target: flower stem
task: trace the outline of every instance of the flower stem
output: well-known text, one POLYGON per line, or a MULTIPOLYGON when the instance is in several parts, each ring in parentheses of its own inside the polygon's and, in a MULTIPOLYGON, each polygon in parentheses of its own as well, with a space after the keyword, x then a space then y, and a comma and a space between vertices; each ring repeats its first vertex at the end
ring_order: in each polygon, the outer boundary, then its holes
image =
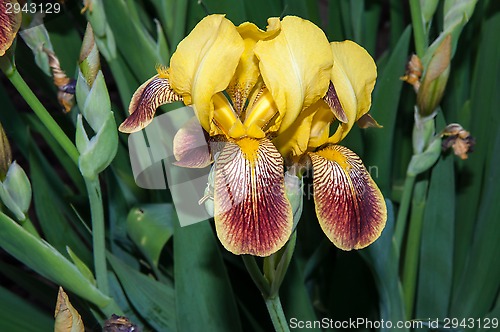
POLYGON ((427 35, 423 24, 422 13, 421 9, 420 0, 409 0, 411 15, 414 38, 415 47, 417 55, 421 58, 423 57, 427 47, 427 35))
POLYGON ((78 151, 73 143, 64 132, 35 95, 20 75, 17 69, 7 72, 6 74, 9 79, 27 103, 32 109, 42 123, 48 130, 54 138, 60 145, 74 163, 78 166, 78 161, 79 155, 78 151))
POLYGON ((94 265, 98 290, 109 296, 109 288, 107 276, 106 251, 105 240, 105 234, 104 215, 101 190, 98 178, 93 179, 89 179, 85 179, 90 204, 92 224, 93 253, 94 257, 94 265))
POLYGON ((290 331, 288 325, 281 303, 280 299, 278 295, 265 299, 266 305, 276 332, 283 332, 290 331))
POLYGON ((403 287, 406 312, 406 318, 411 320, 413 311, 418 268, 420 244, 427 196, 428 180, 422 180, 415 184, 410 221, 410 225, 406 247, 403 272, 403 287))
POLYGON ((246 268, 250 275, 252 279, 261 292, 265 298, 269 296, 270 288, 269 282, 265 279, 259 267, 258 266, 254 256, 250 255, 241 255, 246 268))
POLYGON ((407 174, 404 185, 401 201, 397 217, 395 228, 395 238, 397 246, 401 250, 403 238, 405 233, 407 222, 407 218, 414 185, 415 183, 416 176, 414 175, 407 174))

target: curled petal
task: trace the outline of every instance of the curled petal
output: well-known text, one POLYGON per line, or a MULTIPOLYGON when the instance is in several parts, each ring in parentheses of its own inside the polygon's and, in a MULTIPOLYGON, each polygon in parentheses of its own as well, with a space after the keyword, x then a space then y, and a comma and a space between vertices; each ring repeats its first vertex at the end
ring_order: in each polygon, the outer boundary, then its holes
POLYGON ((329 239, 339 248, 344 250, 361 249, 373 243, 380 235, 386 223, 387 213, 385 202, 381 193, 360 159, 354 152, 342 146, 336 145, 330 145, 315 153, 310 153, 313 169, 313 181, 316 212, 321 227, 329 239))
POLYGON ((268 40, 259 41, 255 48, 255 53, 260 61, 259 65, 262 76, 266 86, 271 92, 276 103, 280 114, 276 122, 281 124, 280 131, 286 130, 294 121, 300 112, 325 96, 329 84, 332 65, 332 52, 327 39, 322 30, 311 22, 294 16, 286 16, 281 23, 281 30, 275 37, 268 40))
POLYGON ((186 38, 180 42, 170 61, 170 81, 174 90, 183 97, 186 105, 193 104, 195 112, 203 128, 211 135, 220 133, 212 121, 214 109, 211 98, 217 93, 226 89, 234 74, 245 47, 243 40, 233 24, 222 15, 210 15, 201 20, 186 38))
POLYGON ((367 113, 359 118, 357 121, 358 126, 363 129, 369 128, 371 127, 378 128, 382 128, 383 126, 378 123, 371 115, 367 113))
POLYGON ((324 103, 324 107, 320 107, 314 115, 311 126, 311 130, 310 135, 308 146, 310 148, 315 148, 320 146, 328 142, 330 131, 330 127, 331 123, 335 120, 335 116, 330 107, 324 103))
POLYGON ((9 12, 7 4, 15 4, 19 3, 15 0, 0 0, 0 56, 4 55, 6 50, 10 47, 20 27, 22 18, 21 11, 15 11, 11 6, 9 12))
POLYGON ((216 161, 216 170, 214 190, 214 203, 215 223, 218 236, 225 248, 235 254, 249 254, 259 256, 268 256, 281 248, 290 237, 293 225, 293 215, 291 206, 286 197, 283 173, 283 161, 278 151, 268 139, 260 139, 244 138, 235 142, 228 142, 223 149, 216 161))
POLYGON ((366 50, 354 42, 348 40, 343 42, 331 42, 331 48, 333 53, 334 63, 331 73, 331 82, 332 82, 341 105, 346 115, 348 122, 340 124, 335 133, 329 140, 332 143, 336 143, 342 140, 347 134, 358 119, 369 111, 371 104, 371 95, 376 81, 377 73, 375 62, 366 50))
POLYGON ((329 87, 327 93, 323 98, 325 102, 330 108, 333 113, 338 120, 343 123, 347 123, 348 121, 347 115, 343 109, 334 87, 332 83, 330 81, 329 87))
POLYGON ((204 168, 212 163, 212 158, 208 144, 209 136, 203 129, 199 123, 196 117, 193 117, 185 123, 182 128, 178 130, 173 140, 173 153, 177 161, 173 165, 190 168, 204 168))
POLYGON ((125 133, 132 133, 143 129, 151 122, 158 107, 164 104, 176 101, 181 101, 182 97, 174 92, 168 79, 159 74, 142 84, 133 95, 129 108, 129 112, 131 115, 120 125, 119 130, 125 133))

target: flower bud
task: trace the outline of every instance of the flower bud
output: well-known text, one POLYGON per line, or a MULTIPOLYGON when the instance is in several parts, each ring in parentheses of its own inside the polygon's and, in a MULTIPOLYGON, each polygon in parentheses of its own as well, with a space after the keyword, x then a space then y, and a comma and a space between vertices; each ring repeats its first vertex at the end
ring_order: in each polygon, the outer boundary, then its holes
POLYGON ((37 65, 47 76, 51 76, 51 70, 49 62, 49 57, 46 51, 53 52, 53 49, 48 32, 43 22, 43 15, 39 14, 35 14, 31 19, 30 24, 19 33, 19 34, 26 44, 32 51, 37 65))
POLYGON ((78 106, 81 112, 78 116, 76 130, 76 144, 77 148, 80 153, 79 164, 80 170, 85 177, 90 178, 94 178, 110 164, 116 154, 118 145, 118 138, 115 120, 111 107, 108 91, 100 68, 99 55, 95 45, 91 27, 88 25, 80 57, 80 64, 75 94, 78 106), (83 121, 83 117, 95 133, 92 137, 88 137, 83 121))
POLYGON ((64 291, 62 287, 59 288, 58 296, 54 315, 55 319, 54 332, 84 332, 85 330, 83 322, 80 315, 76 309, 71 304, 67 295, 64 291))
POLYGON ((450 71, 451 51, 451 37, 449 34, 435 50, 424 73, 420 87, 417 94, 417 103, 420 115, 424 117, 431 115, 439 104, 443 96, 450 71))
POLYGON ((17 220, 22 221, 26 219, 26 212, 28 211, 31 201, 32 191, 30 182, 24 170, 14 161, 9 167, 4 181, 0 181, 0 198, 5 206, 12 212, 17 220))

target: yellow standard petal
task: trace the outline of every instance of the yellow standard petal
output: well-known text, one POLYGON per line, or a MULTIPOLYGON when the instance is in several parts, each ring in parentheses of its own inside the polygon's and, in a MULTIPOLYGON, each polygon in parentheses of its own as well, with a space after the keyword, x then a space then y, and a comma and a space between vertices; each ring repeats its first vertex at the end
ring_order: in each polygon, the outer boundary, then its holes
POLYGON ((313 167, 313 184, 316 213, 322 229, 329 239, 339 248, 344 250, 361 249, 374 242, 380 235, 385 225, 387 217, 386 205, 383 196, 358 156, 350 150, 342 146, 336 145, 330 145, 317 152, 309 154, 313 167))
POLYGON ((164 104, 176 101, 181 101, 183 98, 172 90, 169 80, 160 68, 158 75, 156 75, 141 85, 134 94, 129 105, 129 112, 131 115, 120 125, 119 130, 125 133, 132 133, 143 129, 152 121, 157 108, 164 104))
MULTIPOLYGON (((332 53, 327 39, 323 31, 311 22, 294 16, 286 16, 281 23, 281 30, 277 36, 268 40, 259 41, 255 48, 255 53, 260 61, 259 65, 262 76, 267 88, 270 90, 279 110, 280 115, 276 122, 281 124, 280 132, 286 130, 294 121, 302 110, 310 106, 325 95, 329 84, 332 65, 332 53)), ((270 26, 274 21, 270 20, 270 26)))
POLYGON ((176 51, 172 56, 170 63, 170 81, 174 90, 183 97, 186 105, 193 104, 195 112, 203 128, 211 135, 218 134, 219 130, 212 121, 214 108, 212 102, 212 97, 217 93, 226 89, 234 74, 245 47, 243 40, 232 23, 222 15, 210 15, 201 20, 187 37, 179 43, 176 51))
POLYGON ((314 115, 311 125, 309 141, 308 146, 310 148, 316 148, 328 142, 330 130, 331 123, 335 120, 335 116, 330 107, 324 102, 322 105, 314 115))
POLYGON ((330 139, 330 143, 336 143, 342 140, 351 129, 356 121, 369 111, 371 104, 371 95, 376 81, 377 73, 375 62, 366 50, 354 42, 348 40, 343 42, 331 42, 331 48, 333 53, 334 63, 331 73, 331 80, 341 105, 347 117, 348 122, 340 124, 336 132, 330 139))
POLYGON ((21 23, 22 16, 20 11, 15 11, 13 7, 14 4, 18 4, 17 0, 0 0, 0 56, 4 55, 6 50, 10 47, 20 27, 21 23))
POLYGON ((218 236, 225 248, 235 254, 249 254, 259 256, 268 256, 281 248, 290 237, 293 225, 293 215, 291 206, 286 197, 283 172, 283 159, 272 143, 267 139, 260 139, 244 138, 235 142, 228 142, 223 149, 216 161, 216 168, 214 191, 214 205, 215 223, 218 236))
POLYGON ((226 90, 229 94, 234 104, 237 113, 241 115, 247 99, 258 80, 260 75, 258 63, 258 60, 254 53, 254 48, 257 42, 257 41, 269 38, 278 33, 279 29, 279 26, 267 31, 260 30, 254 23, 245 22, 238 26, 237 30, 243 39, 245 47, 244 51, 241 57, 234 76, 226 90))
POLYGON ((283 156, 299 156, 305 153, 308 149, 312 131, 313 122, 317 113, 325 109, 328 113, 332 113, 329 108, 322 99, 320 99, 309 107, 301 112, 296 120, 285 130, 280 133, 273 141, 273 142, 283 156))

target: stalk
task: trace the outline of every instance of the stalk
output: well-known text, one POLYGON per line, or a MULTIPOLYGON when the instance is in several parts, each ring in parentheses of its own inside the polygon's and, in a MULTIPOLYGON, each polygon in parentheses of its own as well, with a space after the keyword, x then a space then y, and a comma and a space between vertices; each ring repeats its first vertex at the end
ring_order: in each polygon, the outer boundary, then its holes
POLYGON ((410 221, 410 226, 404 262, 403 275, 403 286, 405 302, 406 314, 407 319, 411 318, 413 311, 418 269, 420 244, 427 196, 428 182, 427 180, 422 180, 415 185, 414 196, 410 221))
POLYGON ((15 69, 5 74, 24 99, 32 109, 39 119, 70 158, 77 166, 78 164, 79 153, 75 146, 42 104, 26 83, 19 73, 17 69, 15 69))
POLYGON ((281 303, 280 299, 278 295, 265 299, 266 305, 276 332, 286 332, 290 331, 288 325, 281 303))
POLYGON ((412 21, 412 25, 414 37, 415 48, 418 56, 422 59, 427 48, 427 34, 423 24, 421 8, 420 4, 420 0, 410 0, 409 4, 410 4, 411 17, 412 21))
POLYGON ((109 286, 107 276, 106 249, 105 240, 105 234, 104 215, 101 189, 98 178, 90 179, 85 178, 85 182, 87 188, 90 205, 92 224, 92 238, 93 244, 94 266, 97 285, 98 289, 105 294, 109 295, 109 286))
POLYGON ((395 235, 394 235, 398 248, 400 249, 402 245, 403 238, 405 233, 407 222, 407 218, 415 182, 416 176, 414 175, 407 174, 405 181, 402 195, 401 202, 398 212, 395 228, 395 235))

